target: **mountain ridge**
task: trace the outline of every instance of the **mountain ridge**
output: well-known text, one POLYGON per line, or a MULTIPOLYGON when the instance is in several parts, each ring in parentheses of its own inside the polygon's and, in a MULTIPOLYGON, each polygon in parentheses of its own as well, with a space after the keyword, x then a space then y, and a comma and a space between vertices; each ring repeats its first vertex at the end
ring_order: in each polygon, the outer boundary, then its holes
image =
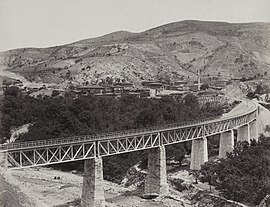
POLYGON ((1 52, 0 55, 0 68, 21 74, 29 80, 34 81, 51 82, 61 84, 93 84, 126 81, 132 82, 136 85, 140 85, 142 81, 151 80, 170 82, 177 80, 185 80, 192 81, 196 80, 198 70, 201 70, 202 76, 205 80, 238 78, 245 77, 261 77, 270 78, 268 72, 270 65, 270 23, 235 23, 189 20, 175 22, 163 25, 137 33, 122 31, 113 32, 100 37, 85 39, 64 45, 46 48, 23 48, 1 52))

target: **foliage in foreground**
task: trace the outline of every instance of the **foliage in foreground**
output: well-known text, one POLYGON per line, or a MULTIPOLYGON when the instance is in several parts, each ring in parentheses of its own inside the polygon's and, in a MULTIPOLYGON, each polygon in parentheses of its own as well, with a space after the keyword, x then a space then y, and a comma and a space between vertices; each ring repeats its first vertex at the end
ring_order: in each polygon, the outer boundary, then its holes
POLYGON ((206 182, 217 187, 222 193, 226 198, 234 200, 239 202, 243 202, 252 205, 257 205, 266 195, 270 193, 270 138, 261 137, 258 142, 252 141, 250 145, 246 142, 240 142, 236 144, 234 151, 228 154, 226 159, 222 159, 216 162, 212 161, 205 163, 202 167, 200 172, 201 174, 201 181, 206 182))

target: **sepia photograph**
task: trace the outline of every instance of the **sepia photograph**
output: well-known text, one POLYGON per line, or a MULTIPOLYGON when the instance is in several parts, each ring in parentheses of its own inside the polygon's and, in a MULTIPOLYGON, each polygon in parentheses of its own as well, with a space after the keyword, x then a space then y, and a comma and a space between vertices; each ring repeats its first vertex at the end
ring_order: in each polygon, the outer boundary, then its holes
POLYGON ((0 207, 270 207, 270 0, 265 0, 0 0, 0 207))

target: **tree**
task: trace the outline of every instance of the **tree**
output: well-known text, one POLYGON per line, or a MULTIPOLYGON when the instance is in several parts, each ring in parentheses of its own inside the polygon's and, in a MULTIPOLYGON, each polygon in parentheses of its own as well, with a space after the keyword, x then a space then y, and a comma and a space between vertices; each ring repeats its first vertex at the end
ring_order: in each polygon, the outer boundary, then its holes
POLYGON ((200 176, 200 171, 198 170, 192 170, 188 173, 194 176, 195 177, 195 181, 194 184, 198 184, 198 180, 200 176))
POLYGON ((57 90, 53 90, 52 93, 52 95, 50 96, 54 97, 59 95, 61 93, 57 90))
POLYGON ((195 95, 191 94, 187 94, 184 98, 183 97, 185 105, 192 109, 194 109, 194 110, 199 108, 199 104, 198 99, 195 95))
POLYGON ((8 79, 4 79, 2 83, 2 85, 8 87, 11 83, 8 81, 6 80, 8 79))
POLYGON ((263 92, 264 90, 262 85, 260 84, 259 86, 258 84, 254 93, 255 94, 259 94, 259 95, 263 94, 263 92))
POLYGON ((182 162, 185 157, 186 153, 186 151, 183 144, 181 142, 180 144, 176 144, 167 146, 166 149, 166 158, 169 159, 173 160, 178 161, 180 167, 182 163, 182 162))
POLYGON ((10 86, 9 88, 8 86, 4 92, 4 95, 7 96, 8 95, 12 96, 17 97, 20 92, 20 89, 18 87, 14 86, 10 86))
POLYGON ((249 91, 251 92, 248 92, 247 97, 251 99, 253 99, 255 97, 253 92, 249 91))
POLYGON ((209 88, 209 85, 205 83, 203 83, 200 88, 201 90, 205 90, 209 88))
POLYGON ((208 161, 210 162, 207 162, 203 165, 202 166, 200 172, 201 176, 202 174, 201 181, 204 182, 208 182, 208 183, 210 187, 210 193, 211 191, 211 186, 214 185, 217 179, 217 177, 218 163, 213 161, 208 161))
POLYGON ((226 198, 234 200, 239 202, 243 202, 251 205, 255 205, 259 204, 262 199, 270 192, 270 138, 261 137, 258 143, 252 140, 250 144, 246 142, 238 142, 234 149, 232 153, 227 153, 227 159, 222 159, 217 162, 208 162, 202 165, 201 174, 201 181, 207 182, 211 185, 215 185, 222 193, 226 198))

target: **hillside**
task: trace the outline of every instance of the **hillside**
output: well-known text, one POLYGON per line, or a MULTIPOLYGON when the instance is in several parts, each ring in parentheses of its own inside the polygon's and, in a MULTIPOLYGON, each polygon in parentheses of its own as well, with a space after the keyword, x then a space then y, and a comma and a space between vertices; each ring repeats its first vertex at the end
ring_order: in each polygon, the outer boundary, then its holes
POLYGON ((7 51, 0 53, 0 69, 7 70, 18 73, 31 81, 37 81, 59 83, 64 84, 68 83, 93 84, 100 82, 122 81, 123 80, 132 82, 137 86, 144 80, 154 80, 171 81, 184 79, 189 80, 195 80, 198 68, 202 71, 202 75, 204 79, 212 80, 214 78, 225 79, 247 77, 259 77, 269 78, 270 74, 268 71, 270 67, 270 23, 251 23, 233 24, 221 22, 182 21, 161 26, 139 33, 132 33, 124 31, 115 32, 98 38, 87 39, 66 45, 47 48, 26 48, 7 51))

